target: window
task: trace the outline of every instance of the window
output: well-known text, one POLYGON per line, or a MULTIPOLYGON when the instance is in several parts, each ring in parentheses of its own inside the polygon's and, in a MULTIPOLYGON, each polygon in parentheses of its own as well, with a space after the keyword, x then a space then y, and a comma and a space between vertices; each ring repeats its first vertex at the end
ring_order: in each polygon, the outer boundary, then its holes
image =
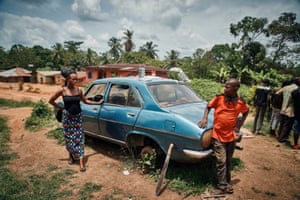
POLYGON ((94 85, 88 90, 90 91, 87 91, 86 95, 85 95, 87 99, 95 101, 98 101, 103 98, 106 88, 106 84, 96 84, 98 85, 94 85))
POLYGON ((109 98, 109 103, 119 105, 123 105, 133 107, 140 107, 140 103, 138 98, 134 93, 132 89, 127 85, 123 84, 113 84, 110 90, 108 100, 109 98))
POLYGON ((125 105, 126 103, 129 90, 129 86, 127 85, 113 84, 111 87, 109 94, 108 101, 110 103, 120 105, 125 105))
POLYGON ((156 85, 149 85, 148 88, 154 98, 158 104, 162 107, 166 107, 175 105, 180 104, 204 101, 198 97, 190 88, 183 84, 158 84, 156 85))
POLYGON ((92 77, 92 72, 88 72, 88 79, 91 79, 92 77))

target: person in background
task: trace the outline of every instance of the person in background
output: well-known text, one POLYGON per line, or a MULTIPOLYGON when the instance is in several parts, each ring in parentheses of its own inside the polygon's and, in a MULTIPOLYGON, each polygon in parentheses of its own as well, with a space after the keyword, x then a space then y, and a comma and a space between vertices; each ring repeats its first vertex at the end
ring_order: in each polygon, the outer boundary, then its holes
POLYGON ((80 160, 80 171, 82 172, 86 171, 84 159, 84 134, 82 128, 82 117, 81 113, 80 100, 87 104, 99 105, 103 103, 102 99, 98 102, 92 101, 85 98, 83 92, 80 88, 76 86, 77 81, 78 81, 76 72, 71 69, 64 69, 60 72, 65 79, 65 85, 49 98, 49 103, 58 109, 63 110, 62 123, 62 127, 65 139, 66 148, 69 153, 69 164, 73 164, 75 160, 80 160), (55 102, 61 95, 64 103, 64 107, 63 107, 55 102))
POLYGON ((283 87, 276 92, 276 94, 282 94, 283 96, 283 101, 282 106, 280 112, 280 117, 281 119, 278 133, 279 135, 278 141, 282 143, 288 143, 289 136, 293 126, 294 120, 294 105, 291 93, 298 88, 297 84, 297 79, 292 79, 289 85, 283 87))
MULTIPOLYGON (((297 88, 297 89, 292 92, 292 96, 294 104, 294 109, 295 121, 293 133, 294 139, 294 143, 292 147, 294 149, 299 149, 298 143, 300 128, 300 87, 297 88)), ((298 78, 298 87, 300 84, 300 78, 298 78)))
POLYGON ((279 124, 280 118, 280 110, 282 105, 283 95, 281 94, 276 94, 276 93, 279 89, 280 88, 275 88, 271 94, 270 99, 270 105, 272 112, 270 122, 270 128, 269 135, 273 137, 278 138, 278 134, 276 132, 277 129, 279 124))
POLYGON ((214 114, 214 121, 212 138, 212 142, 215 156, 217 160, 216 164, 218 184, 218 189, 223 193, 233 193, 233 188, 231 184, 232 157, 235 149, 237 136, 247 116, 249 111, 249 107, 247 103, 238 96, 237 92, 240 86, 239 80, 231 78, 226 81, 224 90, 224 94, 218 95, 213 98, 208 104, 205 110, 203 118, 198 123, 199 127, 203 127, 207 126, 208 120, 208 115, 211 109, 215 109, 214 114), (238 118, 241 113, 242 115, 238 123, 238 118))
POLYGON ((266 111, 268 107, 270 99, 270 95, 272 91, 270 87, 269 88, 270 83, 269 80, 265 79, 264 81, 263 79, 262 85, 256 88, 255 93, 253 97, 253 100, 255 108, 255 114, 253 126, 253 130, 252 132, 256 134, 260 134, 264 119, 266 111))

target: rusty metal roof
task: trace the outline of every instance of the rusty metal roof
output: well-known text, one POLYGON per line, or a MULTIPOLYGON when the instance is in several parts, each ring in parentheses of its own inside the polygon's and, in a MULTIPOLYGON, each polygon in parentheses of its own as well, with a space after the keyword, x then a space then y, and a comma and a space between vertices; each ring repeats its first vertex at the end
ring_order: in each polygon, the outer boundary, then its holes
POLYGON ((0 72, 0 77, 31 77, 31 71, 25 70, 27 69, 19 68, 14 68, 12 69, 0 72))

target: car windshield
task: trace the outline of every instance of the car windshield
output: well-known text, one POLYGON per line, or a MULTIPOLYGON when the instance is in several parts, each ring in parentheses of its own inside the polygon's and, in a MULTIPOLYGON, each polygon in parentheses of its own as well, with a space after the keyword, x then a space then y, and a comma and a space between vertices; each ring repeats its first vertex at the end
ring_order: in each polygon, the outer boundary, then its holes
POLYGON ((160 106, 161 107, 167 107, 176 105, 181 104, 199 102, 204 101, 193 92, 190 88, 183 84, 154 84, 152 85, 148 85, 148 88, 152 95, 156 101, 160 106))

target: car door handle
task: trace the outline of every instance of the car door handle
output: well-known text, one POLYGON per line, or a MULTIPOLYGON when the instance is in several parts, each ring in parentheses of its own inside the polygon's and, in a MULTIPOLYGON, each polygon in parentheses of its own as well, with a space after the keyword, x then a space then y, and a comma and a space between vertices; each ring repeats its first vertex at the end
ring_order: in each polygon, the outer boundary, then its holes
POLYGON ((97 108, 93 108, 94 111, 97 111, 99 109, 97 108))
POLYGON ((127 115, 131 117, 133 117, 137 114, 130 112, 128 112, 127 115))

